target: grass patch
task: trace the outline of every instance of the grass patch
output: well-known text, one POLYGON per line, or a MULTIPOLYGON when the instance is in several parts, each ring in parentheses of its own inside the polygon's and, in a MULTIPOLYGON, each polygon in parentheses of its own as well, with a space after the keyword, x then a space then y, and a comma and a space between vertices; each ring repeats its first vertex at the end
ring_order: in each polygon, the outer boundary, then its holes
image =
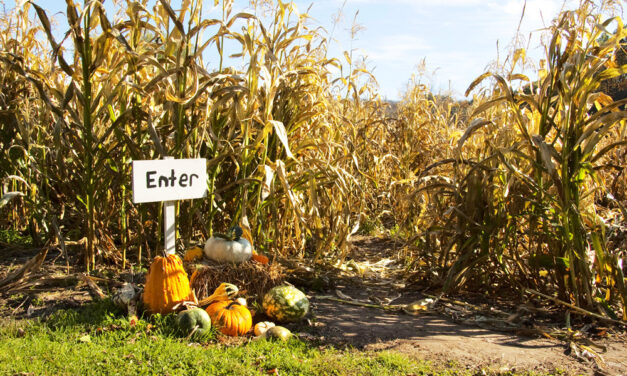
POLYGON ((24 235, 22 232, 12 229, 2 229, 0 232, 0 243, 10 244, 11 245, 28 246, 32 245, 32 239, 29 234, 24 235))
POLYGON ((230 374, 245 375, 259 375, 277 369, 280 374, 299 375, 356 375, 461 374, 457 371, 447 370, 436 372, 428 362, 418 362, 400 354, 389 352, 362 352, 350 349, 342 350, 301 341, 295 339, 285 342, 252 341, 238 345, 226 345, 214 331, 199 343, 189 342, 175 330, 174 315, 145 317, 130 323, 109 301, 88 305, 78 310, 60 310, 45 320, 13 321, 0 321, 0 374, 15 374, 20 373, 66 375, 86 374, 95 375, 113 374, 224 375, 230 374))

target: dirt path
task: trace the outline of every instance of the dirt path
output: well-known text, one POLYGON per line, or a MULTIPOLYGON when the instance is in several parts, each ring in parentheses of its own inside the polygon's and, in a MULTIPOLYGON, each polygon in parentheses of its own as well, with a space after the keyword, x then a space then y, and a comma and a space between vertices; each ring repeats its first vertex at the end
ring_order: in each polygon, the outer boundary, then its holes
MULTIPOLYGON (((624 331, 615 333, 611 339, 594 340, 606 347, 606 352, 598 351, 604 361, 597 366, 593 361, 577 360, 574 355, 567 355, 568 343, 562 340, 541 338, 537 335, 524 337, 516 335, 514 331, 508 332, 491 329, 489 318, 480 315, 485 321, 478 320, 476 315, 473 320, 455 319, 454 311, 444 308, 448 315, 439 310, 421 313, 415 316, 400 312, 389 312, 382 309, 352 305, 319 297, 320 293, 312 294, 313 328, 309 331, 326 342, 341 345, 347 345, 366 350, 394 350, 422 359, 430 360, 437 364, 455 363, 473 370, 484 369, 499 372, 518 371, 533 371, 553 373, 627 375, 627 343, 624 331)), ((349 270, 343 274, 348 277, 336 280, 334 287, 321 295, 334 294, 360 302, 371 302, 389 297, 397 297, 392 304, 406 304, 424 297, 414 288, 408 288, 394 278, 394 273, 390 272, 394 265, 386 258, 394 248, 394 244, 388 241, 362 237, 354 243, 358 250, 353 253, 355 264, 349 263, 349 270), (360 260, 374 263, 362 277, 350 276, 353 270, 357 274, 365 270, 359 270, 360 260)))

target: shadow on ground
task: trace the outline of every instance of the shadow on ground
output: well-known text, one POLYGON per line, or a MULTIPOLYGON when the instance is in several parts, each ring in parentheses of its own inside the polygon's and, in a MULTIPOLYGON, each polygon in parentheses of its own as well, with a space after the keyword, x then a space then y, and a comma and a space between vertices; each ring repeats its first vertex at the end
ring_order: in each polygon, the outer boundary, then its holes
MULTIPOLYGON (((569 374, 597 374, 620 375, 627 374, 627 344, 624 331, 614 338, 603 343, 608 350, 600 354, 604 360, 599 367, 592 362, 581 362, 567 354, 568 344, 562 341, 535 336, 531 337, 518 335, 515 331, 505 332, 462 323, 436 311, 422 313, 416 316, 397 311, 386 311, 382 309, 357 306, 321 298, 325 295, 341 294, 362 302, 372 297, 396 297, 394 304, 408 303, 423 297, 419 291, 394 280, 394 273, 388 273, 384 276, 350 277, 338 273, 332 287, 324 292, 311 292, 312 326, 303 329, 326 343, 341 346, 350 346, 367 350, 396 350, 417 358, 430 360, 437 364, 453 363, 473 369, 488 369, 500 372, 515 372, 532 371, 553 374, 559 372, 569 374)), ((390 256, 396 246, 393 242, 369 239, 356 241, 357 246, 351 255, 355 260, 368 259, 373 263, 390 256)))

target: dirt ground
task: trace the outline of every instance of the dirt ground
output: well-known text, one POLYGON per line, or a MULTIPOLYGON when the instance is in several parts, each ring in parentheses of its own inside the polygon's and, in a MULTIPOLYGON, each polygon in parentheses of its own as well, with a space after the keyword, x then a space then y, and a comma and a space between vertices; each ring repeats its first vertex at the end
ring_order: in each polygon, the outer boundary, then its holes
MULTIPOLYGON (((354 249, 347 262, 321 274, 306 266, 292 275, 292 281, 307 293, 311 302, 311 313, 306 323, 288 325, 293 331, 303 333, 303 338, 341 347, 346 346, 364 350, 394 350, 419 359, 431 360, 435 365, 453 365, 482 374, 482 370, 500 374, 529 371, 554 374, 627 375, 627 334, 625 330, 573 316, 573 329, 584 334, 580 339, 569 338, 560 321, 564 314, 538 309, 527 315, 513 304, 502 304, 490 311, 489 298, 473 299, 464 296, 452 297, 447 301, 442 300, 424 310, 404 312, 401 307, 427 297, 416 285, 407 285, 400 276, 402 270, 393 257, 398 247, 393 241, 362 236, 354 241, 354 249)), ((66 272, 63 259, 53 252, 46 257, 39 274, 12 290, 0 293, 0 317, 26 318, 46 315, 59 308, 76 308, 92 300, 93 292, 75 271, 66 272)), ((30 252, 0 250, 0 280, 37 253, 34 249, 30 252)), ((143 283, 143 275, 108 275, 104 272, 94 279, 106 295, 124 280, 143 283)))
MULTIPOLYGON (((500 372, 515 371, 532 371, 553 373, 561 371, 570 374, 594 374, 627 375, 627 344, 624 333, 615 335, 613 339, 604 339, 597 342, 606 347, 606 352, 599 352, 605 361, 601 368, 592 361, 578 361, 573 355, 567 355, 568 343, 562 340, 522 336, 469 324, 460 323, 438 313, 424 313, 417 316, 411 316, 403 312, 387 312, 380 309, 355 306, 333 301, 317 299, 313 296, 312 304, 315 320, 311 333, 321 337, 323 341, 341 345, 348 345, 367 350, 392 350, 401 352, 420 359, 430 360, 437 364, 454 364, 463 366, 473 370, 484 369, 500 372)), ((355 286, 342 290, 348 295, 352 293, 358 297, 360 292, 355 286)))
MULTIPOLYGON (((592 356, 579 353, 579 360, 567 340, 556 335, 565 332, 555 320, 553 312, 548 318, 541 315, 527 317, 521 316, 511 325, 503 326, 504 318, 481 311, 441 301, 433 308, 411 315, 402 311, 390 311, 378 308, 347 304, 346 300, 358 303, 404 305, 426 297, 413 286, 406 286, 389 271, 395 267, 388 257, 394 252, 395 244, 389 241, 370 238, 360 238, 354 244, 356 248, 352 255, 357 265, 366 260, 371 266, 362 277, 351 277, 349 273, 345 273, 346 278, 336 278, 333 286, 322 293, 311 293, 311 299, 313 316, 311 333, 326 342, 368 350, 394 350, 416 358, 429 360, 436 364, 454 364, 475 371, 484 370, 499 373, 533 371, 545 373, 585 374, 596 375, 627 375, 627 334, 619 328, 608 329, 605 338, 591 338, 593 342, 587 342, 589 348, 599 355, 595 361, 592 356), (384 302, 384 297, 397 298, 390 302, 384 302), (545 338, 543 332, 553 338, 545 338), (592 344, 604 347, 595 348, 592 344), (344 299, 331 300, 340 297, 344 299)), ((593 324, 583 325, 583 319, 578 319, 589 333, 606 330, 593 324)), ((573 329, 576 330, 577 319, 573 318, 573 329)), ((508 312, 512 307, 497 307, 508 312)))

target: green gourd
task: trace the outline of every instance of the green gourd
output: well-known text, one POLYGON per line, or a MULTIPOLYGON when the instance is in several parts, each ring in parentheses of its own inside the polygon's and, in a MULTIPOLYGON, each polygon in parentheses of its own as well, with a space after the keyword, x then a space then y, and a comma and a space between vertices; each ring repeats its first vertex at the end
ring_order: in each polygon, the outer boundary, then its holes
POLYGON ((176 320, 179 328, 186 335, 190 335, 195 329, 194 335, 204 335, 208 333, 211 327, 211 320, 209 314, 204 309, 197 307, 193 307, 179 313, 176 320))

